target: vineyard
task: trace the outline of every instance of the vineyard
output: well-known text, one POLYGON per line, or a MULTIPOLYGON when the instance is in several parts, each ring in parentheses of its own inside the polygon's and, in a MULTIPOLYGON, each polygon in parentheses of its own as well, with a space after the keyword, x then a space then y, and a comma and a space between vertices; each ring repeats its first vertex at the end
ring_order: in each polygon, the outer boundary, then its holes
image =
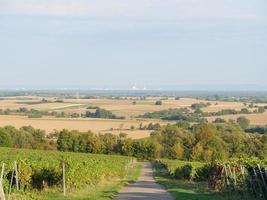
POLYGON ((119 178, 123 178, 126 174, 128 169, 135 160, 133 158, 129 157, 106 155, 100 155, 76 153, 71 153, 48 151, 27 150, 4 148, 0 148, 0 160, 2 171, 0 182, 0 187, 2 184, 0 195, 4 193, 7 196, 14 192, 23 193, 31 193, 31 191, 41 191, 48 188, 57 188, 62 189, 62 193, 70 193, 74 190, 96 184, 103 179, 119 178))
POLYGON ((256 158, 252 158, 250 159, 239 159, 233 160, 226 162, 218 162, 206 164, 197 162, 189 162, 174 160, 163 159, 156 162, 156 164, 160 165, 167 170, 169 176, 175 179, 180 179, 197 182, 206 181, 210 189, 217 192, 223 193, 228 195, 230 200, 232 195, 235 196, 239 196, 243 200, 267 200, 267 160, 260 160, 256 158))

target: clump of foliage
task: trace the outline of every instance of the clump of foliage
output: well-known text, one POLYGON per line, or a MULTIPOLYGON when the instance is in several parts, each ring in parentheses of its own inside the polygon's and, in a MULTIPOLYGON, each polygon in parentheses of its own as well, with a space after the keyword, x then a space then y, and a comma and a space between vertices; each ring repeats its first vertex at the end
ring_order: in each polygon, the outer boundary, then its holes
POLYGON ((54 141, 47 138, 46 135, 45 131, 40 130, 38 129, 34 129, 34 128, 30 126, 26 126, 22 127, 19 129, 17 129, 11 126, 5 126, 7 127, 0 128, 0 146, 11 147, 21 148, 42 149, 46 149, 51 150, 56 148, 54 141))
POLYGON ((110 111, 103 109, 99 108, 98 107, 94 113, 87 111, 85 115, 86 117, 91 118, 97 118, 112 119, 123 119, 126 117, 119 117, 114 114, 110 111))
POLYGON ((156 100, 155 105, 162 105, 162 101, 160 100, 158 101, 157 102, 156 100))
POLYGON ((192 170, 193 168, 191 164, 187 164, 181 167, 182 168, 177 168, 174 173, 174 177, 177 179, 179 179, 190 180, 192 175, 192 170))
POLYGON ((193 122, 203 122, 207 121, 200 115, 196 113, 194 114, 190 113, 190 111, 186 108, 177 108, 175 109, 171 109, 160 111, 146 113, 143 115, 138 117, 154 119, 171 120, 180 121, 180 120, 184 121, 193 122))
POLYGON ((152 123, 147 124, 149 125, 144 125, 143 127, 142 122, 139 126, 139 129, 142 130, 160 130, 161 129, 161 125, 159 123, 155 123, 155 124, 151 122, 152 123))
POLYGON ((250 121, 245 117, 239 117, 237 120, 237 122, 240 126, 241 128, 246 129, 249 127, 250 123, 250 121))
POLYGON ((217 118, 212 122, 215 123, 226 123, 226 120, 221 118, 217 118))
POLYGON ((207 103, 196 103, 191 105, 191 109, 195 110, 204 108, 209 106, 211 104, 207 103))
POLYGON ((213 168, 212 164, 205 164, 205 165, 196 169, 195 178, 196 181, 208 181, 211 175, 213 168))

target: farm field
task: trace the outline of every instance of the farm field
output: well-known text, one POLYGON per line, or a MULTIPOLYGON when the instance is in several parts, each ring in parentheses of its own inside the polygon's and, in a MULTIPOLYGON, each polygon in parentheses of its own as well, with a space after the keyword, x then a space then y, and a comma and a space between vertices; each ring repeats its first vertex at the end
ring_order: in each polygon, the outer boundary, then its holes
POLYGON ((203 109, 203 111, 210 112, 215 112, 224 109, 235 109, 240 110, 245 107, 242 102, 229 102, 217 101, 215 102, 211 101, 199 100, 191 98, 182 98, 178 100, 171 98, 166 99, 159 97, 153 97, 155 98, 150 97, 145 100, 125 99, 95 99, 68 99, 63 102, 72 104, 76 103, 77 104, 87 104, 97 106, 111 111, 115 114, 119 116, 131 117, 135 117, 143 114, 147 112, 152 112, 164 110, 172 108, 176 108, 189 107, 193 104, 198 103, 211 103, 211 106, 203 109), (164 103, 160 106, 155 105, 156 100, 160 100, 164 103), (136 103, 136 105, 133 105, 134 100, 136 103))
MULTIPOLYGON (((122 132, 127 133, 129 137, 133 138, 137 138, 148 137, 151 131, 135 130, 129 130, 131 126, 138 127, 141 122, 136 120, 120 120, 98 119, 82 119, 48 118, 32 119, 25 116, 20 116, 0 115, 0 127, 5 126, 11 125, 17 128, 24 126, 32 126, 32 127, 44 130, 48 133, 57 130, 67 129, 71 130, 86 131, 90 130, 97 133, 111 133, 118 134, 122 132), (109 130, 113 128, 115 130, 109 130)), ((144 125, 155 121, 141 121, 144 125)))
MULTIPOLYGON (((15 110, 21 108, 34 109, 40 111, 56 112, 60 113, 63 112, 67 114, 78 113, 95 112, 95 107, 98 107, 110 111, 117 116, 127 118, 125 119, 106 119, 84 118, 57 118, 50 116, 44 116, 41 118, 28 118, 27 116, 11 115, 0 115, 0 126, 4 126, 11 125, 17 128, 24 126, 30 125, 36 128, 51 132, 55 130, 69 129, 70 130, 86 131, 90 130, 96 133, 111 133, 118 134, 122 132, 127 133, 130 138, 139 138, 148 137, 152 131, 142 130, 137 130, 141 122, 143 126, 152 123, 158 123, 162 125, 176 122, 171 122, 159 120, 137 118, 145 113, 177 108, 182 108, 186 107, 190 109, 192 104, 205 103, 210 105, 201 109, 205 112, 216 112, 225 109, 229 109, 240 110, 247 107, 241 102, 209 101, 190 98, 181 98, 177 100, 172 97, 167 98, 159 97, 147 97, 146 99, 142 99, 135 97, 121 97, 118 99, 100 97, 89 99, 68 99, 52 97, 28 96, 20 96, 18 97, 2 97, 0 101, 0 109, 4 110, 7 109, 15 110), (162 105, 159 106, 154 103, 159 100, 162 101, 162 105)), ((241 115, 246 117, 255 125, 263 125, 267 124, 267 112, 263 113, 241 115)), ((230 119, 237 119, 240 115, 224 115, 219 117, 227 120, 230 119)), ((211 122, 218 118, 217 117, 207 117, 208 121, 211 122)), ((256 106, 264 106, 267 104, 253 104, 256 106)))
POLYGON ((182 98, 178 100, 171 98, 166 99, 159 97, 149 97, 144 100, 139 100, 135 98, 124 97, 128 99, 110 99, 106 98, 86 99, 63 99, 64 102, 59 103, 53 102, 56 98, 38 97, 31 96, 30 99, 32 100, 20 100, 23 99, 27 99, 27 97, 8 98, 0 101, 0 109, 17 109, 23 107, 30 109, 34 109, 46 111, 63 111, 68 113, 81 111, 82 112, 86 111, 88 106, 96 106, 111 111, 115 114, 119 116, 123 116, 129 118, 138 116, 143 114, 147 112, 151 112, 169 109, 170 108, 174 108, 189 107, 193 104, 198 103, 210 103, 211 105, 203 109, 203 111, 208 112, 214 112, 219 111, 223 109, 233 109, 240 110, 246 107, 240 102, 233 102, 213 101, 209 101, 201 100, 190 98, 182 98), (32 104, 30 103, 38 102, 44 98, 49 101, 51 101, 54 103, 48 103, 32 104), (160 106, 155 105, 156 100, 160 100, 164 103, 160 106), (132 102, 136 102, 135 106, 132 102))

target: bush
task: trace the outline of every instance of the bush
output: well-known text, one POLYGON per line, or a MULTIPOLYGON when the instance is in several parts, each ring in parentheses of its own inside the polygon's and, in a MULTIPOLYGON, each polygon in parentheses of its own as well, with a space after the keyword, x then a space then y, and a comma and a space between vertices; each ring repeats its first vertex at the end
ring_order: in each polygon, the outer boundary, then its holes
POLYGON ((95 112, 96 113, 94 113, 87 111, 85 115, 88 118, 97 118, 112 119, 125 119, 125 117, 118 117, 115 115, 110 111, 103 109, 97 108, 95 112))
POLYGON ((155 104, 156 105, 162 105, 162 101, 158 100, 160 101, 156 101, 155 104))
POLYGON ((61 173, 57 172, 53 169, 49 169, 43 168, 44 169, 34 171, 32 175, 32 182, 33 188, 39 189, 40 190, 44 189, 45 186, 51 187, 54 186, 59 185, 61 180, 61 173))
POLYGON ((207 104, 203 103, 196 103, 191 105, 191 109, 196 110, 204 108, 208 106, 207 104))
POLYGON ((198 181, 208 181, 210 175, 212 171, 212 166, 209 164, 207 164, 201 167, 196 169, 195 180, 198 181))
POLYGON ((187 164, 183 166, 176 169, 174 175, 175 178, 178 179, 190 180, 192 176, 192 174, 193 168, 191 164, 187 164))
POLYGON ((246 129, 248 128, 250 124, 250 119, 249 121, 246 117, 240 116, 242 117, 237 118, 237 122, 240 126, 241 128, 246 129))
POLYGON ((221 118, 217 118, 212 122, 215 123, 226 123, 226 120, 221 118))

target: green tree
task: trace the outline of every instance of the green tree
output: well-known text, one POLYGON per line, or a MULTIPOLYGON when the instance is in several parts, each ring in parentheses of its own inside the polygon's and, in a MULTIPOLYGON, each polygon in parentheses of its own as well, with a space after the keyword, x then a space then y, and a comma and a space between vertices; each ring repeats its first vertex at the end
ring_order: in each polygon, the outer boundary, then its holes
POLYGON ((186 121, 180 120, 182 121, 177 122, 176 125, 178 128, 187 129, 191 128, 190 127, 190 123, 186 121))
POLYGON ((57 143, 57 149, 60 151, 71 151, 73 148, 72 135, 68 130, 64 129, 65 130, 60 131, 58 136, 57 143))
POLYGON ((12 145, 12 141, 11 137, 9 133, 3 129, 0 129, 0 146, 5 147, 10 147, 12 145))
POLYGON ((246 129, 248 128, 250 124, 250 120, 249 120, 245 117, 242 116, 237 119, 237 123, 239 124, 241 128, 246 129))
POLYGON ((174 144, 174 145, 171 150, 171 157, 175 159, 180 159, 181 161, 184 157, 184 146, 182 144, 178 143, 174 144))
POLYGON ((162 105, 162 101, 159 100, 155 102, 155 105, 162 105))
POLYGON ((195 161, 202 161, 203 159, 203 154, 204 150, 201 144, 199 143, 197 143, 193 148, 191 156, 191 159, 195 161))
POLYGON ((212 122, 215 123, 225 123, 227 122, 223 119, 221 118, 217 118, 212 122))

